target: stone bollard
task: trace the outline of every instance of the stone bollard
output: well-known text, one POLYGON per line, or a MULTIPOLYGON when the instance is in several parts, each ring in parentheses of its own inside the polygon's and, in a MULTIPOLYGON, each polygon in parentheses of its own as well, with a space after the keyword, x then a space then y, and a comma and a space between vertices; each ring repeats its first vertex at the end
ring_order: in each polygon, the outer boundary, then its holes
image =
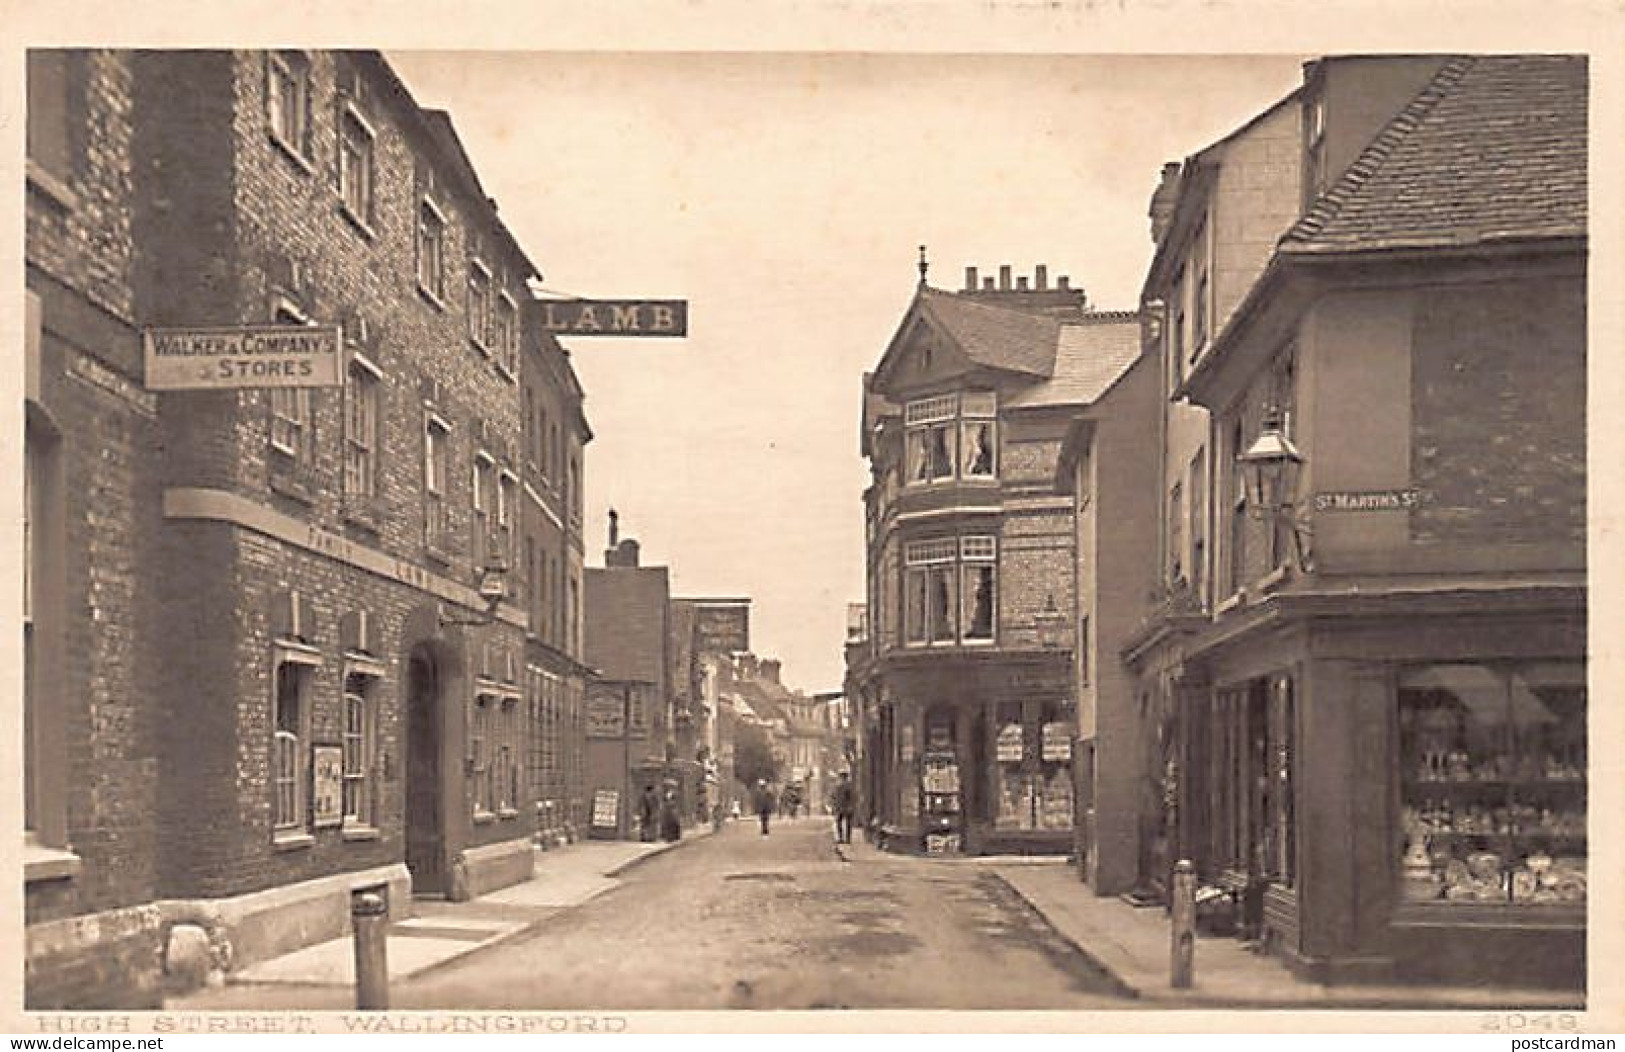
POLYGON ((1191 988, 1193 982, 1196 914, 1195 901, 1196 880, 1193 864, 1188 860, 1181 860, 1175 865, 1171 894, 1171 961, 1170 986, 1179 989, 1191 988))
POLYGON ((384 1010, 388 1008, 388 985, 387 940, 388 912, 384 897, 374 892, 366 892, 353 896, 351 910, 354 933, 356 1008, 362 1010, 384 1010))

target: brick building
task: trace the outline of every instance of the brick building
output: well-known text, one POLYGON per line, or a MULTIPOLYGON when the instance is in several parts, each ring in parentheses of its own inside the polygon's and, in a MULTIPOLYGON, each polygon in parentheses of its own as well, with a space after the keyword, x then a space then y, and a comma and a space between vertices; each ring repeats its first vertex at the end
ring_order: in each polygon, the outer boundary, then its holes
POLYGON ((411 893, 465 897, 528 875, 532 858, 523 670, 527 627, 524 574, 505 572, 512 599, 487 616, 481 570, 518 567, 521 461, 520 331, 533 266, 497 217, 444 113, 422 110, 374 52, 35 52, 31 57, 28 216, 30 581, 28 958, 30 1006, 153 1001, 158 952, 176 925, 201 927, 225 968, 343 932, 353 890, 384 889, 393 915, 409 912, 411 893), (346 344, 343 388, 145 391, 140 327, 337 324, 346 344))
POLYGON ((1131 655, 1162 671, 1170 702, 1174 849, 1211 882, 1239 891, 1243 926, 1300 971, 1329 981, 1386 978, 1583 986, 1585 953, 1586 679, 1585 466, 1586 62, 1564 56, 1331 58, 1307 65, 1302 89, 1265 116, 1296 127, 1292 179, 1268 180, 1279 241, 1237 244, 1249 222, 1225 220, 1209 165, 1189 165, 1147 291, 1177 310, 1176 262, 1244 257, 1246 279, 1226 297, 1196 302, 1209 328, 1174 362, 1180 330, 1165 329, 1164 361, 1183 372, 1173 391, 1207 410, 1211 469, 1199 485, 1206 544, 1188 565, 1204 583, 1184 622, 1155 621, 1131 655), (1257 488, 1240 458, 1273 447, 1282 454, 1257 488), (1153 660, 1158 638, 1178 632, 1178 662, 1153 660), (1207 218, 1208 241, 1181 237, 1207 218))
POLYGON ((847 692, 865 721, 863 795, 886 843, 905 849, 948 852, 1069 851, 1073 842, 1072 750, 1074 710, 1070 687, 1074 619, 1072 499, 1056 490, 1056 465, 1072 416, 1096 393, 1102 333, 1123 329, 1132 348, 1139 328, 1133 314, 1092 311, 1064 277, 1051 289, 1043 266, 1012 284, 1009 267, 979 287, 974 267, 957 294, 922 285, 878 367, 865 381, 862 447, 874 479, 866 494, 869 633, 864 645, 849 649, 847 692))
POLYGON ((540 843, 551 845, 585 835, 590 800, 586 786, 584 688, 591 671, 584 661, 583 595, 584 553, 582 509, 585 482, 583 449, 593 436, 584 413, 584 396, 567 352, 533 315, 542 309, 538 301, 526 303, 522 342, 521 385, 524 452, 521 570, 530 586, 526 596, 530 627, 526 647, 526 685, 531 724, 530 776, 540 843))

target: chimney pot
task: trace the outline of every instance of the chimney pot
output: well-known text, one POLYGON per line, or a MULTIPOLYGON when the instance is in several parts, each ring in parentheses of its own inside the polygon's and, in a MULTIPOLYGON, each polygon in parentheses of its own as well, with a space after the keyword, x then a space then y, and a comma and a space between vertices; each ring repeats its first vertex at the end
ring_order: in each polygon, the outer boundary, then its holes
POLYGON ((1011 281, 1012 267, 1009 265, 1001 265, 999 269, 998 288, 1002 291, 1007 291, 1011 289, 1011 281))
POLYGON ((618 514, 614 509, 610 509, 608 513, 608 519, 609 523, 608 532, 608 546, 613 549, 618 545, 618 514))
POLYGON ((978 285, 978 268, 974 266, 967 266, 965 269, 965 280, 964 289, 967 291, 975 291, 978 285))
POLYGON ((1027 291, 1029 288, 1029 279, 1025 276, 1018 276, 1016 280, 1018 291, 1027 291))
POLYGON ((1037 290, 1042 291, 1046 290, 1048 286, 1047 269, 1047 265, 1038 263, 1035 267, 1034 280, 1034 285, 1037 290))
POLYGON ((1070 281, 1069 276, 1063 275, 1057 277, 1056 288, 1059 290, 1070 290, 1070 281))

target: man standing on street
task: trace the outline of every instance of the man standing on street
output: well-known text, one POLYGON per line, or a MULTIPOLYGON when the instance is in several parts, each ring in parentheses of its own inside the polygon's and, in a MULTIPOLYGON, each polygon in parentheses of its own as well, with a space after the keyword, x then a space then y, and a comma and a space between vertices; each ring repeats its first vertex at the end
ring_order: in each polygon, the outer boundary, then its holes
POLYGON ((765 779, 759 779, 754 792, 753 804, 759 816, 762 836, 769 835, 770 816, 773 808, 773 795, 765 779))
POLYGON ((842 771, 832 794, 832 802, 836 820, 836 829, 837 843, 851 844, 852 823, 855 807, 855 795, 847 771, 842 771))

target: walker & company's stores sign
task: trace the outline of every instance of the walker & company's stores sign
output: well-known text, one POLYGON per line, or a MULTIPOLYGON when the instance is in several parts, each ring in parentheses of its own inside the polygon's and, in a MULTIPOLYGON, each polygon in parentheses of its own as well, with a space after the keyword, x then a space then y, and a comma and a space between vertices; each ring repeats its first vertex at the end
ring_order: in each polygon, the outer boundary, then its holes
POLYGON ((144 332, 145 382, 148 390, 227 389, 281 387, 342 387, 344 377, 343 346, 339 326, 250 326, 149 329, 144 332))
POLYGON ((542 302, 541 317, 547 331, 556 335, 632 337, 683 337, 687 335, 687 300, 548 300, 542 302))

